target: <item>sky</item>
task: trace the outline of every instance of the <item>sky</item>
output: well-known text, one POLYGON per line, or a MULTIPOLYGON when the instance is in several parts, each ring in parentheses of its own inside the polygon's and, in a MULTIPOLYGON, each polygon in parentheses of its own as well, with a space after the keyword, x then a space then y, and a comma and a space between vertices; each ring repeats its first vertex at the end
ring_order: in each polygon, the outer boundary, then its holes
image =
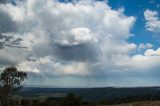
POLYGON ((67 87, 105 87, 109 86, 122 87, 147 86, 160 86, 160 0, 82 0, 1 0, 0 3, 0 68, 1 73, 6 66, 15 66, 21 71, 27 72, 28 76, 27 85, 38 86, 67 87))

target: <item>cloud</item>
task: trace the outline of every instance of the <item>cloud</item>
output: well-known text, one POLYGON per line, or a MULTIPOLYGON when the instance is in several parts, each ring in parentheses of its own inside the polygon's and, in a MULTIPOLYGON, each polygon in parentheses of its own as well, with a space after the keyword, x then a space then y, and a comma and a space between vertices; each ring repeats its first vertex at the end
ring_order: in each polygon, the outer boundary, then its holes
POLYGON ((144 12, 144 16, 146 21, 145 26, 148 31, 155 32, 160 32, 160 18, 158 16, 158 12, 157 11, 153 11, 148 9, 144 12))
POLYGON ((156 49, 158 50, 148 49, 145 53, 145 55, 148 56, 160 56, 160 48, 156 49))
POLYGON ((79 45, 89 42, 97 42, 97 39, 93 37, 95 36, 91 33, 90 29, 86 28, 75 28, 71 29, 71 30, 67 32, 63 31, 65 32, 61 32, 64 34, 64 38, 62 40, 58 40, 54 42, 57 44, 63 46, 70 46, 79 45), (66 34, 67 33, 69 34, 66 34))
POLYGON ((147 44, 141 43, 140 43, 138 47, 140 49, 138 50, 147 49, 153 48, 153 45, 150 43, 145 43, 147 44))
MULTIPOLYGON (((40 84, 42 80, 47 79, 58 78, 56 79, 62 78, 64 82, 66 77, 70 77, 75 85, 77 80, 80 84, 80 79, 94 79, 94 82, 98 83, 98 78, 110 78, 113 80, 118 77, 123 78, 124 76, 131 77, 135 70, 139 75, 143 71, 151 69, 157 69, 157 64, 159 64, 159 58, 157 55, 156 59, 152 54, 157 54, 153 49, 151 54, 147 52, 154 46, 149 43, 145 44, 141 44, 138 46, 132 42, 131 43, 127 42, 128 38, 133 34, 129 32, 137 19, 133 16, 128 16, 124 14, 125 9, 121 8, 117 10, 113 10, 106 2, 94 1, 90 0, 86 2, 85 0, 64 3, 62 2, 50 0, 29 0, 25 1, 20 1, 15 5, 8 3, 0 5, 1 10, 0 15, 2 13, 3 19, 0 18, 0 28, 1 34, 0 39, 2 42, 0 45, 3 45, 0 50, 0 63, 4 66, 9 65, 13 65, 17 66, 20 70, 28 72, 30 76, 32 76, 31 80, 35 79, 40 77, 39 82, 40 84), (147 50, 144 54, 136 54, 136 51, 140 48, 147 50), (4 47, 4 41, 8 41, 6 40, 9 39, 11 47, 7 46, 4 47), (18 45, 19 48, 13 48, 14 44, 18 45), (20 48, 21 47, 28 47, 26 48, 20 48)), ((91 81, 86 81, 86 83, 91 83, 91 81)), ((52 84, 52 81, 49 82, 52 84)), ((58 83, 65 84, 60 82, 58 83)))
POLYGON ((4 8, 1 4, 0 9, 0 13, 1 17, 0 22, 0 31, 3 32, 10 32, 15 30, 16 26, 15 24, 17 24, 12 20, 12 16, 11 18, 10 14, 6 13, 6 11, 2 8, 4 8))
POLYGON ((154 0, 150 0, 149 3, 153 4, 155 1, 154 0))
POLYGON ((9 3, 11 1, 9 0, 1 0, 0 3, 9 3))
POLYGON ((11 7, 14 8, 14 6, 13 5, 9 3, 10 4, 1 4, 0 7, 0 17, 1 15, 0 22, 0 49, 2 49, 6 47, 10 47, 14 48, 12 47, 19 48, 27 48, 20 45, 20 43, 24 40, 20 37, 16 36, 18 30, 19 26, 18 28, 18 23, 14 20, 12 15, 8 12, 12 12, 9 10, 5 10, 11 7), (13 36, 14 34, 15 36, 13 36))
POLYGON ((21 71, 26 71, 31 73, 35 73, 39 74, 43 76, 53 77, 54 76, 60 76, 71 75, 75 75, 79 76, 88 75, 89 73, 89 67, 87 62, 68 62, 70 63, 66 62, 57 60, 57 61, 51 56, 45 56, 47 57, 36 59, 33 60, 35 61, 27 61, 27 60, 23 62, 22 62, 18 65, 18 69, 23 70, 21 71), (42 71, 43 69, 43 73, 42 71))

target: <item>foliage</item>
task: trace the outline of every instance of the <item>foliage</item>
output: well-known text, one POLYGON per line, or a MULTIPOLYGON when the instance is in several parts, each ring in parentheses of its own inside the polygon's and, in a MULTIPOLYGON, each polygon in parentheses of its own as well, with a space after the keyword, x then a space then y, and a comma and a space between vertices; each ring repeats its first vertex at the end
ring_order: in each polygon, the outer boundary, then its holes
POLYGON ((2 102, 5 102, 8 96, 10 96, 20 89, 21 88, 23 87, 23 83, 22 83, 27 77, 27 73, 18 71, 16 67, 11 67, 13 66, 9 67, 8 67, 4 69, 0 76, 0 102, 1 102, 0 104, 5 104, 2 102))

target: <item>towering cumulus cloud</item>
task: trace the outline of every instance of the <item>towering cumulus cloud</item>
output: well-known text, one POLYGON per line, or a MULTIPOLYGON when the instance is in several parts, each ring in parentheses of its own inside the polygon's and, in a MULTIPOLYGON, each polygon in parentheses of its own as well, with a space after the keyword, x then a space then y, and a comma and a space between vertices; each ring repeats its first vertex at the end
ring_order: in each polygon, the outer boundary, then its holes
MULTIPOLYGON (((75 85, 87 85, 92 82, 94 87, 99 83, 99 79, 105 79, 107 78, 114 82, 116 78, 126 79, 132 81, 134 80, 135 76, 134 72, 139 74, 143 71, 149 71, 151 68, 156 70, 160 62, 160 58, 158 54, 159 49, 157 50, 147 50, 146 53, 139 55, 134 53, 137 49, 137 45, 133 43, 128 43, 127 40, 131 35, 130 31, 136 20, 134 16, 127 16, 124 14, 125 8, 120 8, 114 11, 105 1, 96 1, 86 0, 70 2, 60 2, 56 0, 16 0, 16 4, 6 1, 0 4, 0 59, 1 67, 9 65, 15 65, 21 70, 29 73, 29 84, 33 84, 36 78, 38 79, 37 84, 41 84, 43 81, 48 84, 57 85, 67 85, 65 80, 72 80, 70 84, 75 85)), ((101 84, 105 85, 110 82, 105 81, 101 84)))

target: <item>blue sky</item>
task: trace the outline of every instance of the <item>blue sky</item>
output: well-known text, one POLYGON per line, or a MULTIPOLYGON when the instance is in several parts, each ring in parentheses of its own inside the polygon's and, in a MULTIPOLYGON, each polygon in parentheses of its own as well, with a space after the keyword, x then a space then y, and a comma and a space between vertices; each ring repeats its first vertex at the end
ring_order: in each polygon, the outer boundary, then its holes
POLYGON ((159 0, 146 0, 148 1, 144 0, 132 0, 134 1, 126 0, 109 0, 109 4, 113 9, 117 9, 122 7, 125 8, 125 14, 130 15, 131 15, 135 16, 137 20, 136 21, 134 26, 131 31, 137 36, 135 36, 129 39, 129 41, 134 42, 138 44, 142 42, 147 43, 145 42, 150 42, 156 45, 155 46, 155 47, 159 47, 158 43, 157 42, 159 41, 155 41, 158 39, 156 39, 151 35, 157 34, 158 36, 158 33, 154 33, 147 31, 146 32, 145 26, 144 11, 147 9, 151 9, 149 10, 157 11, 157 13, 160 8, 158 5, 160 2, 159 0))
MULTIPOLYGON (((147 9, 154 11, 160 12, 160 5, 159 7, 160 1, 158 0, 146 0, 148 1, 144 0, 109 0, 109 4, 113 9, 117 9, 122 7, 125 8, 125 14, 135 16, 137 20, 136 21, 134 26, 131 31, 131 32, 136 35, 135 36, 130 38, 129 41, 132 42, 132 41, 136 43, 136 44, 145 43, 149 42, 153 44, 155 49, 159 47, 160 46, 159 43, 160 45, 159 38, 159 33, 153 33, 149 31, 148 32, 145 28, 145 26, 144 11, 147 9), (158 37, 156 37, 152 36, 154 35, 158 37)), ((160 17, 160 14, 159 15, 160 17)))
POLYGON ((28 0, 2 0, 0 3, 0 61, 1 72, 6 66, 16 66, 20 71, 24 71, 28 73, 29 78, 27 81, 27 85, 32 85, 68 87, 84 87, 125 86, 160 86, 160 65, 160 0, 110 0, 106 1, 84 0, 28 0))

